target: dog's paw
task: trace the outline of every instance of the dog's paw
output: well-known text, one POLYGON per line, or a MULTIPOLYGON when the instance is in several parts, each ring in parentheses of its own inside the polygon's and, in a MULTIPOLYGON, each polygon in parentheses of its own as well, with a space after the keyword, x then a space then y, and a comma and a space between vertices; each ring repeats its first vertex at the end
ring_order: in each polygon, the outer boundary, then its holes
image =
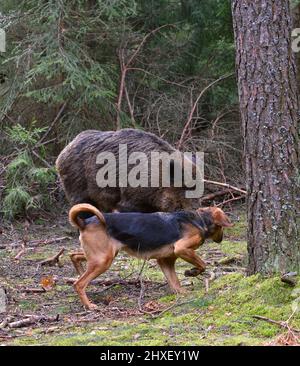
POLYGON ((191 268, 193 269, 187 270, 185 271, 184 274, 186 277, 195 277, 202 273, 204 271, 199 270, 201 269, 195 268, 191 268))
POLYGON ((90 304, 86 306, 86 309, 90 311, 94 311, 98 310, 98 306, 96 304, 90 303, 90 304))

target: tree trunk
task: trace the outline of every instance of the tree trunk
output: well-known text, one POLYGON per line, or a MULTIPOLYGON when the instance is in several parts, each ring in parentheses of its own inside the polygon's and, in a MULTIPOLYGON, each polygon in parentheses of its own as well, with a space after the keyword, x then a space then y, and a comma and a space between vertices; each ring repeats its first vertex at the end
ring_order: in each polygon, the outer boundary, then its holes
POLYGON ((291 37, 292 23, 288 0, 232 0, 232 7, 236 48, 236 62, 241 115, 244 139, 244 149, 246 169, 248 197, 248 250, 249 256, 248 273, 253 274, 259 272, 265 274, 295 270, 300 271, 300 250, 299 221, 297 227, 297 211, 299 214, 299 146, 297 126, 298 110, 297 85, 294 56, 291 47, 291 37))
MULTIPOLYGON (((300 4, 296 4, 292 10, 292 19, 293 29, 298 28, 300 28, 300 4)), ((295 53, 295 59, 297 74, 297 88, 298 94, 299 96, 300 90, 300 52, 296 52, 298 53, 295 53)))

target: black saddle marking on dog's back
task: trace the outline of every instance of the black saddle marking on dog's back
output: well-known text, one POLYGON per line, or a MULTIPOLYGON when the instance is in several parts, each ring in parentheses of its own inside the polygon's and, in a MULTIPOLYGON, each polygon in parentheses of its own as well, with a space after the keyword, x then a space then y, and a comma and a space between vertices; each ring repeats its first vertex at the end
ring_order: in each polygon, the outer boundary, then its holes
POLYGON ((135 251, 140 251, 142 252, 157 249, 167 244, 170 244, 176 241, 180 238, 181 230, 177 220, 172 215, 156 213, 113 213, 111 214, 104 214, 107 226, 108 233, 113 237, 126 245, 131 249, 135 251))
MULTIPOLYGON (((106 229, 110 236, 123 243, 133 250, 142 252, 154 250, 168 244, 174 243, 182 237, 182 224, 187 223, 194 225, 201 231, 205 238, 206 234, 211 221, 207 215, 199 215, 193 212, 185 211, 179 211, 172 213, 103 213, 106 223, 106 229)), ((85 220, 85 224, 97 223, 99 219, 95 216, 85 220)))

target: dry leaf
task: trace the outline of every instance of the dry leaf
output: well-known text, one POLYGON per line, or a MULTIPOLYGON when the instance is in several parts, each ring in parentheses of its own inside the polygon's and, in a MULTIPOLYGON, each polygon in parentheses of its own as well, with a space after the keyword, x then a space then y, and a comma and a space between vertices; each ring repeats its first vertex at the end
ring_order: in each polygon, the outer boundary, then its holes
POLYGON ((45 277, 42 277, 41 282, 40 280, 40 284, 42 287, 43 288, 48 291, 52 289, 53 288, 55 284, 55 280, 54 280, 53 276, 49 276, 45 277))
POLYGON ((150 301, 145 304, 144 305, 143 309, 150 312, 155 311, 160 311, 160 305, 155 301, 150 301))
POLYGON ((109 305, 114 299, 113 296, 109 295, 108 295, 104 297, 103 300, 103 301, 105 305, 109 305))

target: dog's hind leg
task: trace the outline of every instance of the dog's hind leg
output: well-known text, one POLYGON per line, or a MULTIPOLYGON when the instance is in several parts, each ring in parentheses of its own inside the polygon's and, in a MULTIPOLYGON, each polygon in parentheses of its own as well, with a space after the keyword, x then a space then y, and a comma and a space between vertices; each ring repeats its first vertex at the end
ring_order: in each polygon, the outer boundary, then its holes
POLYGON ((169 285, 173 291, 177 292, 183 292, 183 289, 182 289, 179 281, 175 271, 175 262, 177 258, 174 256, 170 257, 157 259, 157 262, 165 276, 169 285))
POLYGON ((89 262, 87 262, 87 269, 78 280, 74 283, 74 287, 78 294, 84 306, 88 309, 92 310, 97 308, 97 305, 90 302, 87 296, 85 291, 87 286, 90 282, 101 274, 105 272, 110 266, 113 260, 114 256, 113 255, 107 256, 106 257, 97 259, 89 262))
POLYGON ((84 252, 80 251, 82 252, 73 252, 69 254, 69 256, 75 268, 76 272, 80 275, 82 275, 84 272, 84 268, 82 264, 83 261, 86 261, 86 258, 84 252))

